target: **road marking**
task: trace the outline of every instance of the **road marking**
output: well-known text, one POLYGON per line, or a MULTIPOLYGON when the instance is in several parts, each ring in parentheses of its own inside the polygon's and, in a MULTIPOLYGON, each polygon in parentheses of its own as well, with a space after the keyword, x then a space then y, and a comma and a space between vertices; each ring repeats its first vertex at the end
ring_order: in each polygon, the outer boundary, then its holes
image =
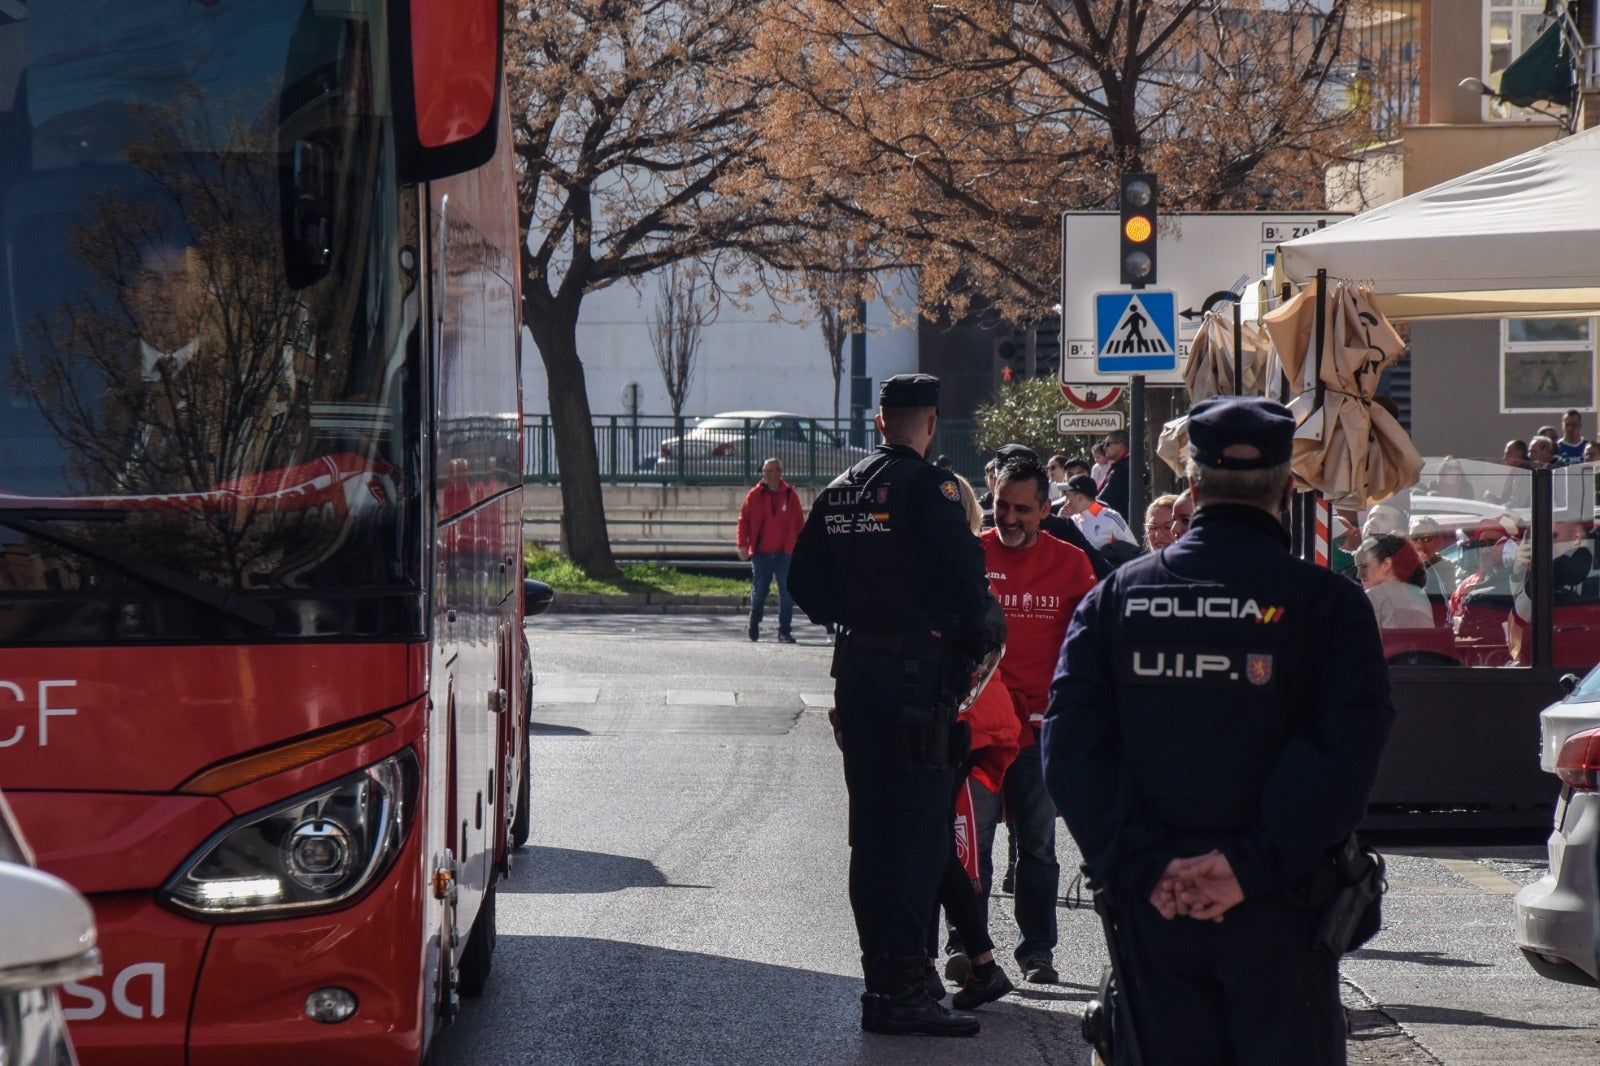
POLYGON ((1451 848, 1415 848, 1411 853, 1430 858, 1435 862, 1482 892, 1497 895, 1516 895, 1523 887, 1481 863, 1476 861, 1460 850, 1451 848))
POLYGON ((692 690, 667 690, 665 694, 667 706, 692 705, 733 707, 736 703, 734 691, 692 690))
POLYGON ((804 706, 810 708, 827 708, 834 706, 834 697, 832 693, 801 693, 800 697, 804 706))

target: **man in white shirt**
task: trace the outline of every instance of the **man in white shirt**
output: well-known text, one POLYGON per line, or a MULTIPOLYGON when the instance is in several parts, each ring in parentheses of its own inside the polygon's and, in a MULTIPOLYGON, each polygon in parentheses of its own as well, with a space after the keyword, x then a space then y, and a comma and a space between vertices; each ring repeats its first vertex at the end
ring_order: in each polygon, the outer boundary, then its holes
POLYGON ((1062 513, 1071 517, 1089 542, 1104 554, 1108 549, 1121 560, 1139 553, 1138 540, 1123 517, 1115 509, 1097 501, 1093 479, 1084 475, 1077 475, 1068 480, 1062 504, 1062 513))

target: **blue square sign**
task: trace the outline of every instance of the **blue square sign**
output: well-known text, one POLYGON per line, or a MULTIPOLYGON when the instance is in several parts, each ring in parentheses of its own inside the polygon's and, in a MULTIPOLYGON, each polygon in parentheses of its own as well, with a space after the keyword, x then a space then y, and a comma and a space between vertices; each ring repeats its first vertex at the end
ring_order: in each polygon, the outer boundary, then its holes
POLYGON ((1174 371, 1177 367, 1177 323, 1175 294, 1169 290, 1124 290, 1095 294, 1096 372, 1104 374, 1131 374, 1174 371))

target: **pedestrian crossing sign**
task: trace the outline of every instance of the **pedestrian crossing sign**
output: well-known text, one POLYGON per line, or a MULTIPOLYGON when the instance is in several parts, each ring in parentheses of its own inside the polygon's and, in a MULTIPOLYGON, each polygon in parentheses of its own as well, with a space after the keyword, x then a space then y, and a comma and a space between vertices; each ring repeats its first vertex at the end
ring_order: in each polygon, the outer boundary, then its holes
POLYGON ((1134 374, 1175 371, 1177 367, 1177 323, 1175 294, 1169 290, 1122 290, 1095 294, 1096 372, 1104 374, 1134 374))

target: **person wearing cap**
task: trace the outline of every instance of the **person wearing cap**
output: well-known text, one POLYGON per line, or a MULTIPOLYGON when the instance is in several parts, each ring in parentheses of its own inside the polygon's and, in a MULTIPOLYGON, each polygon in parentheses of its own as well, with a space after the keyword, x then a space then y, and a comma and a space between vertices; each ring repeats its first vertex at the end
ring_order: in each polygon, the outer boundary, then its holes
POLYGON ((951 846, 950 800, 962 758, 956 716, 977 664, 1005 642, 1005 619, 989 588, 981 545, 970 531, 956 476, 925 461, 937 426, 938 378, 918 374, 892 376, 881 385, 876 423, 883 443, 819 493, 795 547, 789 574, 789 593, 813 622, 839 626, 831 674, 849 805, 849 896, 861 945, 864 976, 861 1028, 873 1033, 966 1036, 979 1031, 974 1016, 950 1011, 931 998, 925 980, 927 927, 951 846))
MULTIPOLYGON (((1082 551, 1087 557, 1097 579, 1110 573, 1113 566, 1089 540, 1074 522, 1067 517, 1047 512, 1042 518, 1040 527, 1043 532, 1082 551)), ((986 479, 990 481, 990 492, 980 499, 984 512, 982 526, 985 530, 993 527, 995 523, 994 503, 995 499, 994 482, 998 477, 998 469, 1012 459, 1023 459, 1037 463, 1040 459, 1034 450, 1022 444, 1010 443, 1000 447, 990 462, 995 472, 991 475, 986 465, 986 479)))
POLYGON ((1062 506, 1065 516, 1069 517, 1082 533, 1085 539, 1114 566, 1139 554, 1138 540, 1122 515, 1095 497, 1093 480, 1080 474, 1068 480, 1062 506))
POLYGON ((1190 412, 1187 475, 1198 507, 1191 530, 1165 550, 1124 564, 1079 603, 1065 639, 1041 736, 1047 785, 1083 855, 1090 880, 1108 893, 1126 1011, 1146 1063, 1292 1062, 1304 1066, 1345 1063, 1345 1027, 1335 955, 1316 945, 1320 906, 1329 893, 1316 875, 1363 817, 1394 713, 1380 632, 1367 597, 1354 583, 1293 555, 1281 520, 1292 497, 1293 417, 1285 407, 1260 397, 1227 397, 1204 400, 1190 412))
POLYGON ((1442 550, 1454 542, 1454 537, 1444 532, 1435 519, 1425 515, 1412 517, 1408 533, 1409 538, 1420 560, 1424 574, 1424 590, 1431 601, 1446 601, 1453 593, 1462 576, 1453 561, 1441 554, 1442 550))

